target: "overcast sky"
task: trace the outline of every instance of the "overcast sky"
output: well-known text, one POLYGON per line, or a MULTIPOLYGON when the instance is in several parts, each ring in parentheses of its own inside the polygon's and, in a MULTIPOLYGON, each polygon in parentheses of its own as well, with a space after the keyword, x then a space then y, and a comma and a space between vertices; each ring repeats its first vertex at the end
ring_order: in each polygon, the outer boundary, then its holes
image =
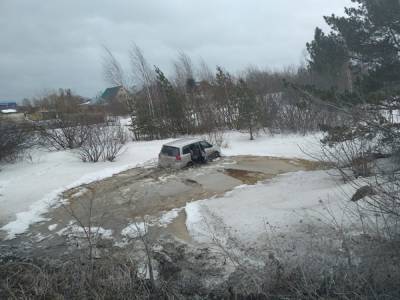
POLYGON ((133 42, 140 46, 151 65, 158 65, 167 73, 172 70, 172 62, 178 51, 183 51, 192 57, 195 62, 202 57, 212 68, 219 64, 233 73, 252 64, 261 68, 278 68, 299 63, 307 41, 312 40, 314 28, 318 26, 325 28, 322 16, 333 13, 342 14, 344 6, 350 5, 350 0, 203 0, 199 1, 181 0, 40 0, 0 0, 0 100, 19 100, 25 97, 38 96, 49 90, 59 88, 70 88, 81 95, 91 97, 108 86, 103 77, 102 68, 102 44, 111 49, 118 59, 125 65, 128 51, 133 42))

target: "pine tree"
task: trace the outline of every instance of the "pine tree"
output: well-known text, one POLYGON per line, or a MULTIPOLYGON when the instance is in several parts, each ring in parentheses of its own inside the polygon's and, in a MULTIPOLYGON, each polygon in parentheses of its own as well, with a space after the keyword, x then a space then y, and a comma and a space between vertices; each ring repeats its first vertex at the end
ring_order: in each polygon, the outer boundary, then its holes
POLYGON ((237 127, 237 106, 235 94, 235 85, 234 81, 232 77, 229 73, 224 71, 221 67, 217 67, 216 77, 214 85, 215 96, 215 100, 219 114, 224 119, 219 121, 230 129, 237 127))
MULTIPOLYGON (((393 153, 400 153, 400 133, 398 129, 398 124, 393 122, 393 118, 387 116, 381 111, 391 112, 400 110, 400 0, 353 0, 358 6, 345 9, 346 15, 341 17, 333 15, 325 18, 332 31, 329 37, 331 43, 343 46, 351 66, 352 75, 355 80, 353 90, 344 92, 336 90, 330 92, 322 91, 313 91, 320 97, 331 102, 350 113, 357 110, 357 114, 352 115, 352 124, 341 129, 339 134, 338 128, 331 130, 326 142, 339 142, 347 139, 366 138, 377 141, 385 147, 392 147, 393 153)), ((310 67, 319 66, 321 61, 326 61, 325 52, 314 51, 316 47, 309 47, 310 55, 310 67)), ((325 39, 326 35, 318 34, 319 38, 308 45, 319 45, 321 38, 325 39)))
POLYGON ((350 78, 347 78, 347 73, 349 66, 349 60, 346 47, 342 39, 339 38, 337 34, 331 33, 327 36, 320 28, 316 28, 314 36, 314 40, 306 45, 310 56, 309 65, 310 71, 316 75, 314 80, 317 85, 326 88, 337 88, 343 90, 349 87, 349 82, 350 78))
POLYGON ((356 88, 359 95, 365 99, 362 100, 372 103, 385 102, 391 98, 398 98, 400 89, 400 1, 396 0, 353 0, 358 3, 358 7, 346 8, 346 16, 340 17, 334 15, 325 18, 327 22, 336 33, 338 39, 342 39, 347 48, 348 55, 351 60, 353 71, 358 79, 356 88))
POLYGON ((187 133, 185 126, 186 122, 185 107, 185 97, 176 90, 168 79, 161 70, 157 67, 155 67, 156 76, 156 80, 160 90, 161 96, 165 101, 165 111, 166 115, 164 116, 167 121, 169 131, 173 134, 180 134, 187 133))

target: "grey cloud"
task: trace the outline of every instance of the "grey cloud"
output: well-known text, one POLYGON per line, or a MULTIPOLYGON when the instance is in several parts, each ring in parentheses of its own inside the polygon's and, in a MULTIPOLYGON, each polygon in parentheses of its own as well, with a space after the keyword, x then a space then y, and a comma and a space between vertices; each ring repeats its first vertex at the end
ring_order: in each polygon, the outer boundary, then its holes
POLYGON ((250 0, 246 1, 210 0, 197 1, 179 0, 162 1, 158 0, 121 0, 117 1, 105 0, 44 0, 40 1, 24 0, 0 0, 0 99, 19 99, 35 96, 47 89, 68 87, 85 96, 93 96, 108 85, 103 79, 101 67, 102 45, 109 47, 122 62, 126 66, 128 50, 134 41, 143 49, 149 61, 167 71, 172 70, 171 63, 177 51, 184 51, 195 60, 201 57, 212 66, 221 65, 234 72, 250 65, 256 65, 262 68, 276 68, 299 63, 306 42, 312 39, 314 26, 324 26, 323 15, 343 12, 343 7, 351 5, 350 0, 338 0, 332 1, 310 0, 297 1, 291 0, 250 0))

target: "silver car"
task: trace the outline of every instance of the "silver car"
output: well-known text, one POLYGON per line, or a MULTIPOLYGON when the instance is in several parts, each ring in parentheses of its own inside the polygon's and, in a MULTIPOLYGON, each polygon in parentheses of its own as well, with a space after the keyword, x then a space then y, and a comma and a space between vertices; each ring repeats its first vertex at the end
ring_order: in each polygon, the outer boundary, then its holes
POLYGON ((202 139, 193 139, 186 138, 184 139, 180 139, 163 145, 161 151, 159 155, 158 163, 160 167, 180 169, 185 167, 190 166, 197 162, 206 162, 220 156, 221 152, 219 147, 213 145, 202 139))

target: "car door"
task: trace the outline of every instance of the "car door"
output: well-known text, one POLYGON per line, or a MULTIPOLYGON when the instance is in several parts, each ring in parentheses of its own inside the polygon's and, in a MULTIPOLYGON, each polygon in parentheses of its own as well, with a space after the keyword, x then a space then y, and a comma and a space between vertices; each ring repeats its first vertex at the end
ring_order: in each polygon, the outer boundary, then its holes
POLYGON ((207 157, 208 157, 213 154, 214 150, 212 145, 209 143, 205 141, 201 141, 200 144, 202 148, 203 148, 206 153, 207 157))
POLYGON ((200 145, 198 143, 194 143, 189 146, 191 154, 191 157, 194 162, 197 162, 199 159, 201 154, 200 151, 200 145))
POLYGON ((186 146, 185 145, 182 149, 182 162, 184 162, 186 164, 190 162, 192 160, 190 148, 190 145, 186 146))

